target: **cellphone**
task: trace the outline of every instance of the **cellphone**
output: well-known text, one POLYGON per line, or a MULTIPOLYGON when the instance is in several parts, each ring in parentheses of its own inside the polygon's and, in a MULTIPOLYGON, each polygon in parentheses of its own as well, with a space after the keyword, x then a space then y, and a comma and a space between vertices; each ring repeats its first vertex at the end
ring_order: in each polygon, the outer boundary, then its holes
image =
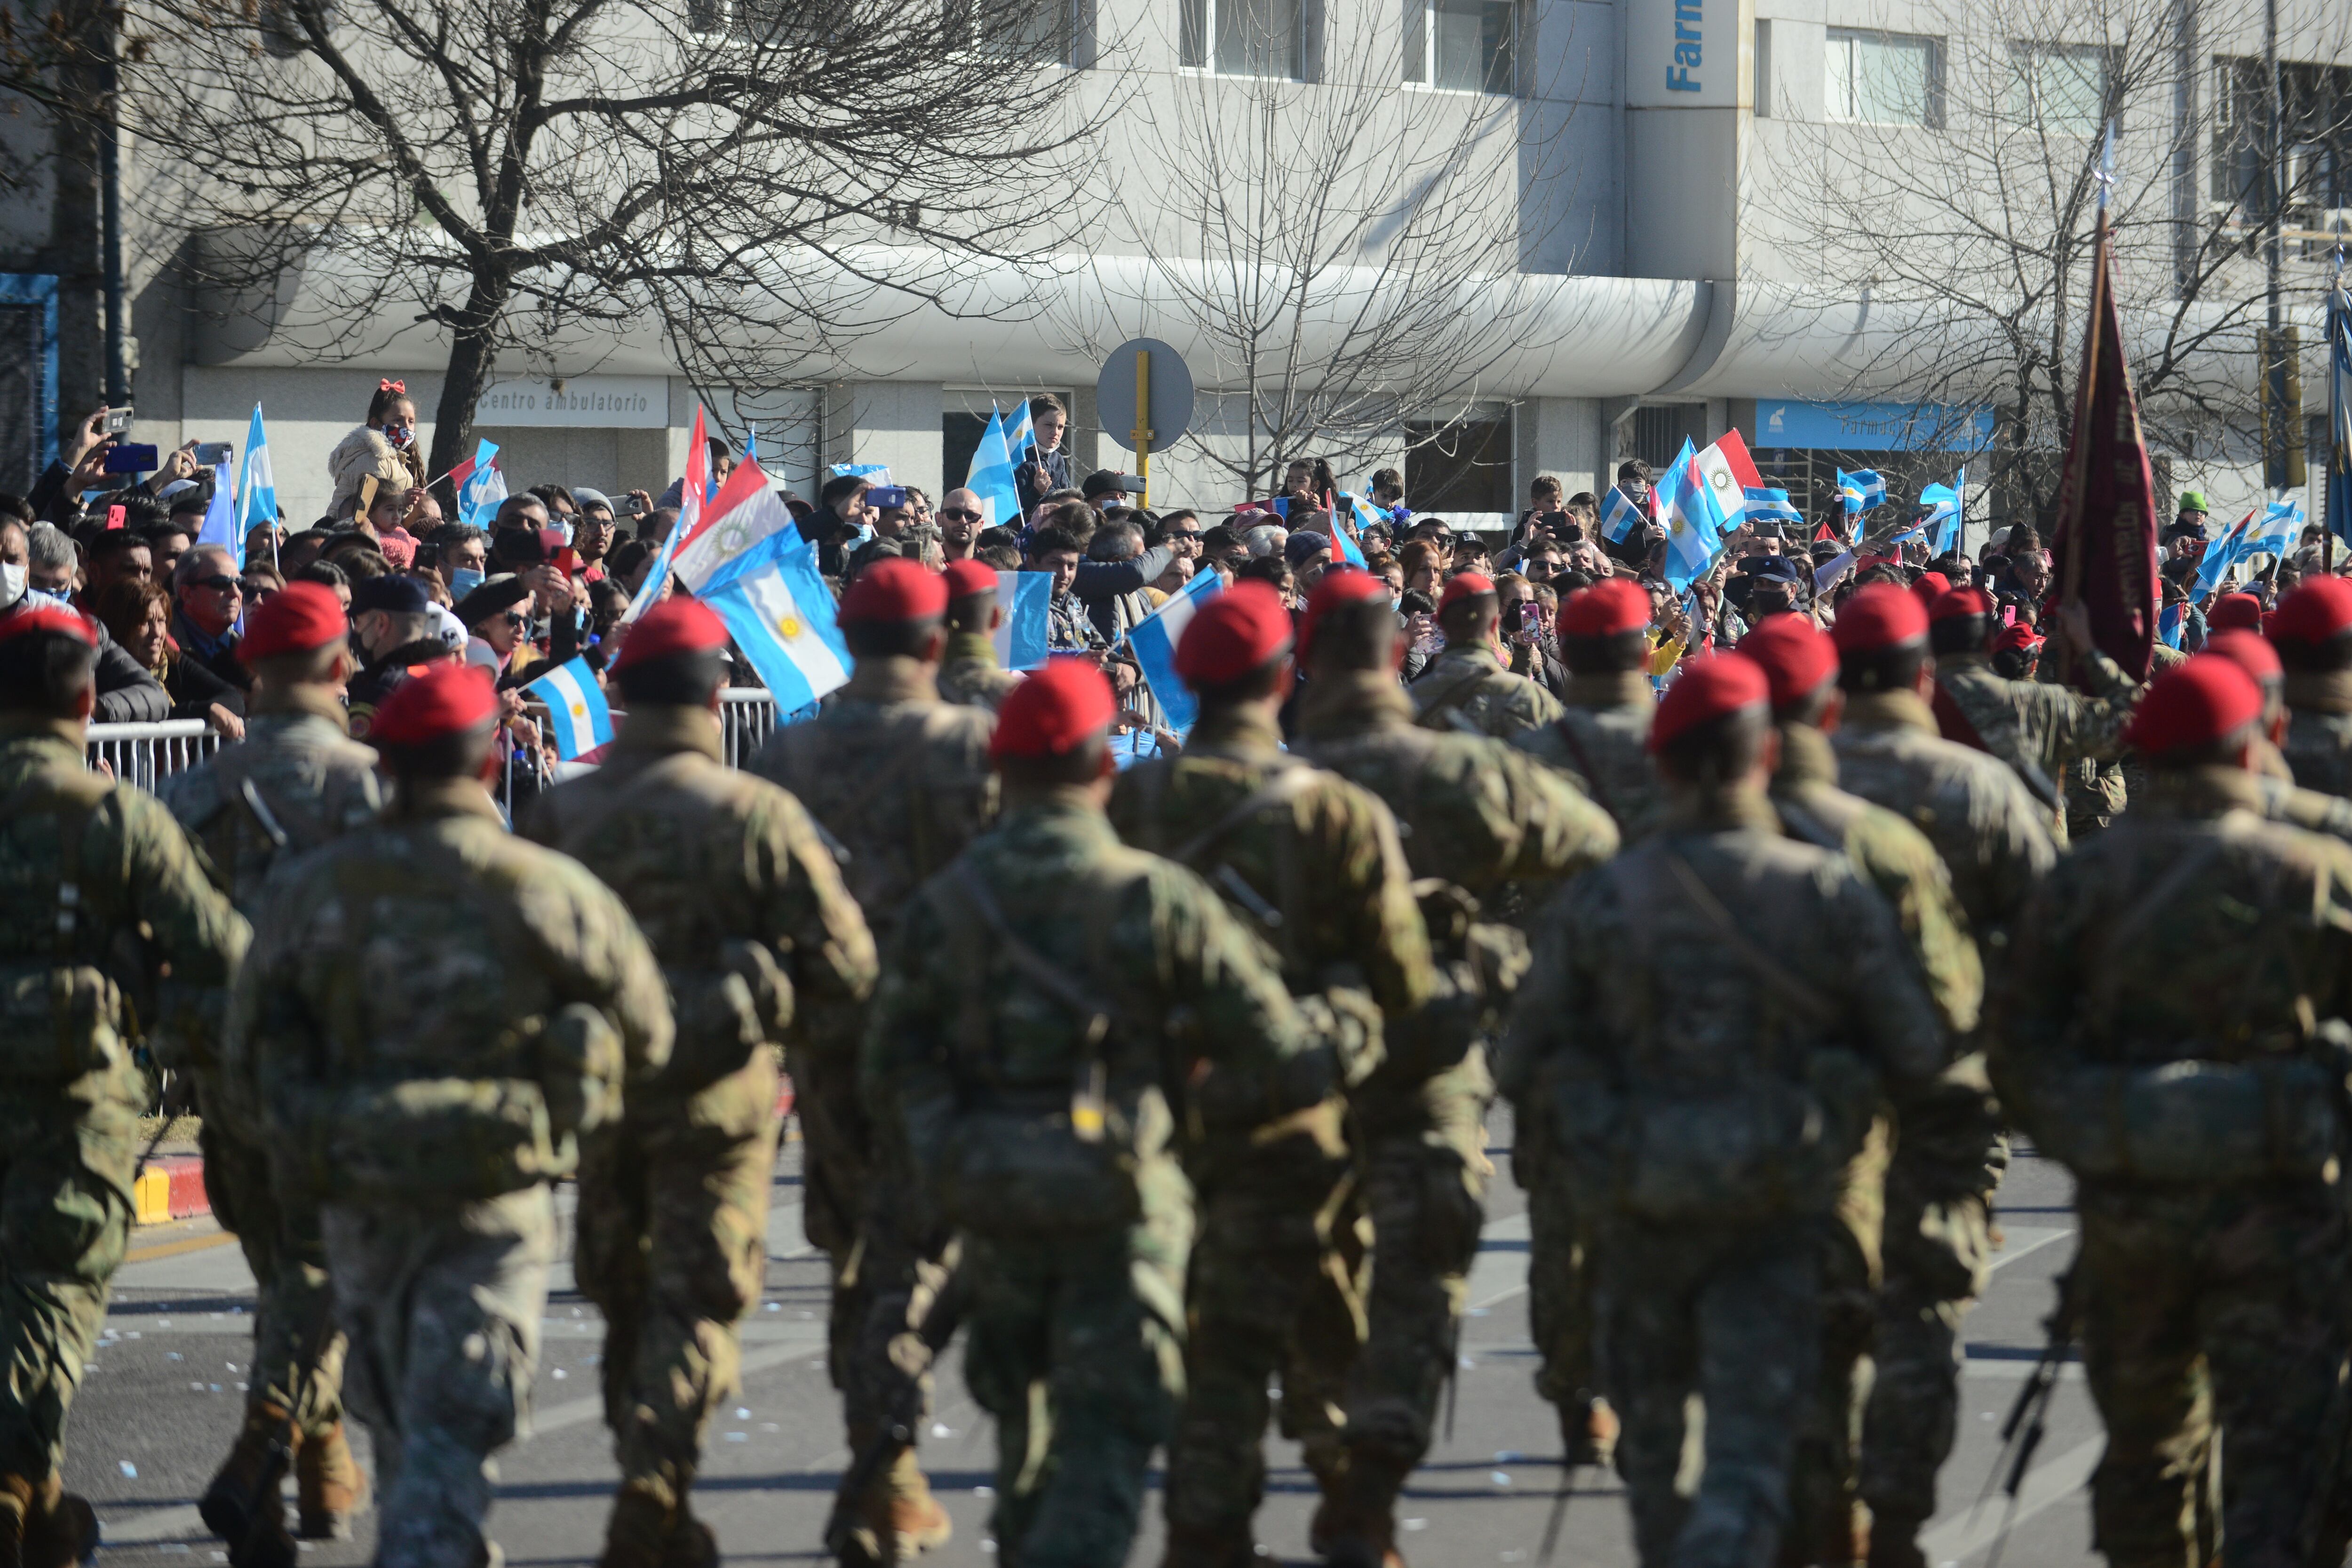
POLYGON ((152 444, 125 444, 113 446, 106 454, 103 472, 122 474, 152 472, 159 467, 159 449, 152 444))
POLYGON ((131 405, 109 410, 103 417, 100 428, 101 435, 120 435, 128 429, 133 421, 134 410, 131 405))
POLYGON ((907 488, 897 486, 874 486, 866 490, 864 499, 866 504, 878 509, 905 508, 909 499, 907 488))
POLYGON ((216 467, 231 462, 236 449, 231 442, 223 442, 199 443, 194 449, 194 456, 198 463, 206 467, 216 467))
POLYGON ((1147 492, 1148 485, 1146 480, 1137 476, 1122 474, 1118 477, 1118 488, 1121 492, 1140 495, 1147 492))
POLYGON ((628 513, 632 518, 640 519, 649 515, 649 509, 642 497, 633 494, 628 499, 628 513))

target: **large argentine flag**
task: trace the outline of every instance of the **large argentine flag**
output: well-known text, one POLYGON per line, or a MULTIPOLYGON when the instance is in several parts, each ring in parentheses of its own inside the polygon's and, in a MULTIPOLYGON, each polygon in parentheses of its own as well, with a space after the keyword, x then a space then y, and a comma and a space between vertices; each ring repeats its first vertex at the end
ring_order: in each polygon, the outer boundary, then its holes
POLYGON ((262 405, 257 402, 251 417, 237 492, 236 524, 241 537, 263 523, 276 524, 278 515, 272 465, 267 443, 262 405))
POLYGON ((1045 572, 999 572, 997 602, 1005 613, 993 638, 999 663, 1007 669, 1026 670, 1041 667, 1049 657, 1052 574, 1045 572))
MULTIPOLYGON (((681 489, 679 515, 664 542, 653 565, 622 618, 622 624, 631 624, 646 611, 662 593, 679 549, 698 528, 708 500, 705 477, 709 463, 704 408, 698 405, 691 430, 681 489)), ((747 452, 746 465, 751 467, 753 460, 747 452)))
POLYGON ((1021 516, 1013 459, 1001 414, 993 410, 973 455, 964 484, 980 499, 985 526, 1007 525, 1017 521, 1021 516))
POLYGON ((1708 492, 1720 530, 1736 526, 1745 519, 1748 491, 1766 489, 1738 431, 1734 428, 1692 456, 1693 472, 1708 492))
POLYGON ((1174 672, 1175 648, 1200 603, 1222 591, 1222 575, 1214 571, 1204 571, 1130 630, 1128 640, 1145 678, 1168 721, 1168 727, 1180 735, 1187 735, 1198 716, 1198 700, 1174 672))
POLYGON ((802 542, 793 516, 757 463, 747 460, 736 466, 699 521, 694 532, 680 544, 670 568, 689 587, 701 592, 727 564, 763 541, 782 533, 796 544, 802 542))
POLYGON ((559 758, 569 762, 611 741, 614 733, 607 704, 583 657, 563 664, 524 687, 524 690, 547 704, 559 758))
MULTIPOLYGON (((1704 573, 1719 549, 1726 522, 1738 512, 1726 513, 1716 500, 1712 482, 1699 471, 1693 445, 1687 437, 1676 460, 1656 486, 1664 499, 1668 535, 1664 568, 1666 580, 1678 595, 1686 591, 1690 583, 1704 573)), ((1732 491, 1744 509, 1744 486, 1732 491)))
POLYGON ((774 697, 779 714, 791 714, 847 683, 851 659, 836 624, 835 602, 817 568, 815 553, 794 530, 771 533, 733 557, 698 588, 698 596, 719 616, 774 697))

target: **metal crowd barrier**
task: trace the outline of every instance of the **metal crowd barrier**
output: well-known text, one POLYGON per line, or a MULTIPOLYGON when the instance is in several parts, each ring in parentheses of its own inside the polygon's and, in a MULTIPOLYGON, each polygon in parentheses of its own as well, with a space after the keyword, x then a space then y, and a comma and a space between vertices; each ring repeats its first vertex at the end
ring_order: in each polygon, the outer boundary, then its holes
POLYGON ((106 763, 118 781, 152 791, 162 779, 194 767, 220 750, 221 737, 202 719, 155 721, 89 724, 87 732, 87 760, 91 768, 106 763))
POLYGON ((762 688, 728 688, 720 692, 723 760, 729 767, 747 768, 772 733, 777 722, 776 704, 771 692, 762 688))

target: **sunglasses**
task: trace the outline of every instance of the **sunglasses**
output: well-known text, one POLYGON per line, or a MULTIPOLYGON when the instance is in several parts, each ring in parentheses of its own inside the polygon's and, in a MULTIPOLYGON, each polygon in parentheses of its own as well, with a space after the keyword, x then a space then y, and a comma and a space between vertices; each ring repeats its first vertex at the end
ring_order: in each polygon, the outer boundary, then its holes
POLYGON ((978 511, 958 507, 945 507, 939 510, 938 515, 943 519, 961 520, 977 521, 983 521, 983 514, 978 511))
POLYGON ((1170 532, 1168 537, 1180 540, 1197 541, 1202 537, 1202 530, 1176 530, 1170 532))
POLYGON ((190 585, 219 592, 242 593, 243 585, 239 578, 225 574, 217 574, 208 577, 190 580, 190 585))

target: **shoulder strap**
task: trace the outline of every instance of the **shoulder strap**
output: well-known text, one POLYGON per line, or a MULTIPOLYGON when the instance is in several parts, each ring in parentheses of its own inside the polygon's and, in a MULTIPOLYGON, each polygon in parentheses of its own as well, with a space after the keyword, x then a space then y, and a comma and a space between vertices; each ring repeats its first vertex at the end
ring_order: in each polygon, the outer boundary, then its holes
POLYGON ((1166 854, 1167 858, 1188 865, 1229 830, 1263 810, 1289 801, 1316 781, 1318 771, 1302 762, 1284 757, 1273 775, 1212 823, 1166 854))
POLYGON ((1940 679, 1935 682, 1931 708, 1944 738, 1995 757, 2010 765, 2039 802, 2055 813, 2061 806, 2061 799, 2055 784, 2033 759, 2021 753, 2014 757, 2000 756, 1989 744, 1940 679))
POLYGON ((1845 841, 1808 808, 1797 802, 1776 796, 1773 801, 1774 809, 1783 824, 1793 836, 1823 849, 1843 854, 1845 841))
POLYGON ((1586 780, 1595 801, 1622 828, 1622 821, 1605 779, 1594 765, 1585 742, 1570 721, 1569 712, 1563 712, 1561 718, 1555 721, 1555 729, 1573 755, 1580 772, 1586 780))
POLYGON ((947 872, 959 895, 1003 948, 1007 955, 1026 978, 1082 1019, 1086 1024, 1089 1052, 1099 1044, 1117 1015, 1117 1008, 1077 983, 1019 936, 968 858, 960 858, 947 872))
POLYGON ((2231 824, 2225 817, 2214 832, 2176 860, 2143 891, 2135 896, 2128 910, 2108 928, 2099 942, 2099 963, 2092 980, 2092 1015, 2103 1031, 2110 1024, 2123 975, 2116 957, 2130 951, 2129 945, 2152 920, 2167 912, 2176 897, 2225 851, 2233 835, 2231 824))
POLYGON ((1448 688, 1440 695, 1419 708, 1416 716, 1416 723, 1423 723, 1450 710, 1484 680, 1486 671, 1477 670, 1448 688))
POLYGON ((1817 1027, 1835 1023, 1836 1014, 1817 995, 1759 949, 1740 929, 1712 891, 1681 856, 1663 847, 1658 851, 1675 885, 1714 932, 1764 985, 1790 1007, 1791 1012, 1817 1027))

